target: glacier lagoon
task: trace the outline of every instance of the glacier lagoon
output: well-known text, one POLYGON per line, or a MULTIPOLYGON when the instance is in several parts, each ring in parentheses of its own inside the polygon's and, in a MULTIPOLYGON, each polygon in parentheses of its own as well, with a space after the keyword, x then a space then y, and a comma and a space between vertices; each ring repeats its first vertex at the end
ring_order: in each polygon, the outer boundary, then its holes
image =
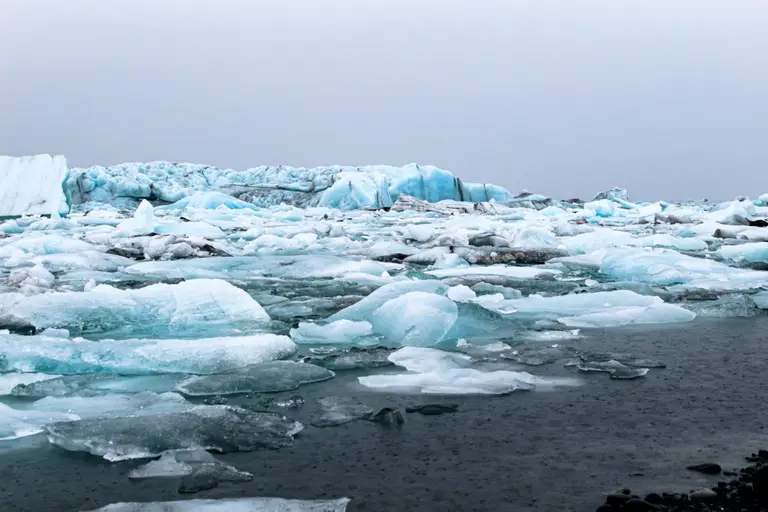
MULTIPOLYGON (((29 438, 40 438, 60 448, 114 461, 152 458, 174 450, 208 449, 227 454, 256 450, 287 450, 316 434, 312 425, 329 414, 324 404, 337 404, 331 412, 351 424, 397 424, 397 415, 381 412, 389 403, 466 400, 549 401, 587 386, 644 386, 670 377, 657 343, 628 349, 619 340, 645 329, 695 329, 721 322, 761 318, 768 303, 768 208, 763 197, 719 203, 631 202, 623 189, 611 189, 586 202, 566 202, 531 194, 514 195, 501 187, 463 183, 448 172, 428 166, 296 169, 269 166, 240 172, 188 164, 150 163, 68 170, 62 182, 59 158, 48 172, 63 184, 45 199, 51 212, 23 212, 0 222, 0 433, 3 450, 21 449, 29 438), (618 341, 596 352, 590 343, 607 335, 618 341), (354 407, 337 408, 354 397, 354 407), (349 395, 333 401, 327 395, 349 395)), ((34 203, 32 190, 1 196, 18 213, 19 197, 34 203)))

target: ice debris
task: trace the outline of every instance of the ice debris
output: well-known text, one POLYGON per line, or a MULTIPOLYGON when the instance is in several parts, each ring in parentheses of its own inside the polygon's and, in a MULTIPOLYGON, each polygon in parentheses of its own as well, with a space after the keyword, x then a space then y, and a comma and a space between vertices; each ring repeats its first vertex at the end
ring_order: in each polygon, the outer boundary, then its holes
POLYGON ((303 429, 301 423, 285 419, 275 414, 253 412, 237 407, 218 405, 201 405, 186 411, 154 414, 139 416, 106 417, 48 424, 45 429, 50 442, 67 450, 87 452, 110 461, 156 457, 168 450, 199 449, 223 452, 251 451, 257 449, 275 449, 292 444, 294 436, 303 429))
POLYGON ((207 499, 159 502, 140 502, 132 503, 124 502, 112 504, 96 509, 90 512, 272 512, 276 511, 287 512, 345 512, 350 499, 346 498, 331 500, 295 500, 279 498, 229 498, 225 499, 207 499))

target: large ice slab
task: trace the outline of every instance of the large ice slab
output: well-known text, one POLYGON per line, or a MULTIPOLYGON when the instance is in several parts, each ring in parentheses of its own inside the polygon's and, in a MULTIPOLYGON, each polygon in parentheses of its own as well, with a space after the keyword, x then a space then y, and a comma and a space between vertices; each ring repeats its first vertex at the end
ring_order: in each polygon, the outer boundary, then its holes
POLYGON ((292 361, 275 361, 248 366, 237 370, 222 374, 192 377, 179 384, 177 388, 180 392, 190 396, 200 396, 223 395, 251 393, 269 393, 293 390, 302 385, 327 380, 334 377, 334 372, 312 364, 292 361))
POLYGON ((137 417, 95 418, 78 421, 52 423, 45 428, 50 442, 67 450, 87 452, 112 461, 154 457, 168 450, 206 449, 223 453, 261 449, 275 449, 292 444, 294 435, 303 429, 302 424, 272 414, 252 412, 241 408, 228 406, 197 406, 187 411, 146 415, 137 417))
POLYGON ((70 211, 62 185, 68 175, 67 163, 63 156, 53 156, 45 154, 20 157, 0 156, 0 217, 30 215, 49 215, 54 216, 66 214, 70 211))
POLYGON ((119 373, 123 375, 141 375, 152 373, 215 374, 287 357, 296 352, 296 346, 289 337, 268 333, 245 336, 186 339, 133 339, 92 341, 54 337, 44 335, 32 336, 0 335, 0 357, 6 370, 72 375, 90 373, 119 373))
POLYGON ((283 203, 301 206, 322 206, 344 209, 376 208, 389 207, 403 194, 432 202, 450 200, 479 202, 488 201, 507 202, 513 197, 505 188, 487 184, 465 183, 450 172, 435 167, 412 164, 402 167, 379 165, 356 167, 333 166, 307 169, 282 166, 265 166, 239 171, 186 163, 150 162, 146 163, 127 163, 109 167, 97 166, 85 169, 72 169, 64 186, 75 203, 94 201, 109 203, 119 199, 152 199, 175 202, 199 192, 222 192, 258 206, 269 206, 283 203))
POLYGON ((345 512, 350 499, 342 498, 334 500, 295 500, 279 498, 231 498, 227 499, 207 499, 161 502, 114 503, 90 512, 231 512, 345 512))
POLYGON ((660 297, 643 295, 627 290, 615 290, 617 291, 574 294, 548 297, 533 295, 524 298, 507 300, 493 297, 480 297, 478 303, 486 308, 500 313, 511 319, 530 322, 543 320, 558 321, 563 324, 574 327, 613 327, 631 324, 645 324, 687 322, 695 318, 695 313, 676 305, 665 303, 660 297))
POLYGON ((121 290, 107 285, 99 285, 87 292, 62 292, 20 298, 13 304, 0 311, 0 324, 23 327, 31 326, 37 329, 56 328, 68 329, 71 333, 120 333, 148 335, 195 336, 233 334, 244 331, 253 333, 270 321, 270 317, 258 302, 251 298, 248 293, 222 280, 210 279, 196 279, 174 285, 158 284, 138 289, 121 290))

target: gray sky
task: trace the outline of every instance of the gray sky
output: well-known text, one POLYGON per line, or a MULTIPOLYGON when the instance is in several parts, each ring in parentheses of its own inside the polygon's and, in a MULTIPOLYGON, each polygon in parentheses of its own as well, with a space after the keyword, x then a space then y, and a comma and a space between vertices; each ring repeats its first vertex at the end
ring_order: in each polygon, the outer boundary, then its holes
POLYGON ((0 0, 0 154, 64 153, 72 166, 153 160, 189 161, 239 169, 264 164, 315 165, 419 162, 450 169, 467 181, 486 181, 561 197, 586 196, 617 184, 629 188, 631 198, 724 198, 768 192, 768 3, 764 0, 131 0, 0 0))

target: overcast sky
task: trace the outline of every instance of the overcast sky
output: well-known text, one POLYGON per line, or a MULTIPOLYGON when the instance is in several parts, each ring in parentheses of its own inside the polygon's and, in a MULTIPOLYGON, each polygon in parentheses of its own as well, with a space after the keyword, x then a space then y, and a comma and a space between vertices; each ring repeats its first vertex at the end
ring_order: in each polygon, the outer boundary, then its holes
POLYGON ((72 166, 153 160, 189 161, 239 169, 269 163, 301 166, 424 163, 450 169, 465 180, 499 183, 515 191, 526 189, 559 197, 587 196, 614 185, 625 186, 636 199, 728 198, 768 192, 768 0, 749 0, 0 0, 0 154, 63 153, 72 166))

